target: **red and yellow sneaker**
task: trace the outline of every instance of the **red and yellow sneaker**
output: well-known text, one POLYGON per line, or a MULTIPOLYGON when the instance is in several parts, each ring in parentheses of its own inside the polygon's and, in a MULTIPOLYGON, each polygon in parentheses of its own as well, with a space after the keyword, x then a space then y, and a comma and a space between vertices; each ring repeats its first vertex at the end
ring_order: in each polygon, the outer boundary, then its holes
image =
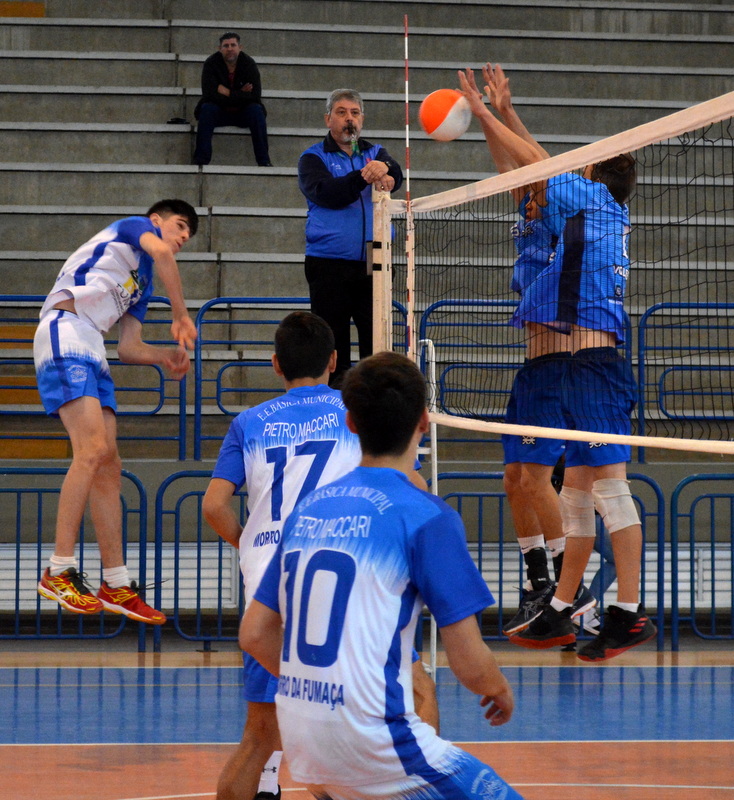
POLYGON ((82 574, 81 576, 75 568, 71 567, 56 576, 51 576, 48 567, 44 572, 37 586, 38 594, 48 599, 55 601, 68 610, 81 614, 95 614, 103 611, 103 603, 95 597, 90 587, 85 583, 82 574))
POLYGON ((141 598, 136 582, 132 581, 131 585, 112 589, 103 579, 97 597, 106 611, 124 615, 134 620, 154 625, 163 625, 167 619, 165 615, 146 604, 141 598))

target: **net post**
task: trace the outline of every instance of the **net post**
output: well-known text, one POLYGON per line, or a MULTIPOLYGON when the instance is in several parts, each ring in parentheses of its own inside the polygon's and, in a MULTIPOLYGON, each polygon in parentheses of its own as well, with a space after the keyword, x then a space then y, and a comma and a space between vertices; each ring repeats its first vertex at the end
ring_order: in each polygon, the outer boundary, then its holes
POLYGON ((389 204, 390 196, 388 192, 379 191, 373 186, 372 192, 373 212, 373 234, 371 266, 373 293, 373 353, 392 349, 393 344, 392 325, 392 246, 389 204))

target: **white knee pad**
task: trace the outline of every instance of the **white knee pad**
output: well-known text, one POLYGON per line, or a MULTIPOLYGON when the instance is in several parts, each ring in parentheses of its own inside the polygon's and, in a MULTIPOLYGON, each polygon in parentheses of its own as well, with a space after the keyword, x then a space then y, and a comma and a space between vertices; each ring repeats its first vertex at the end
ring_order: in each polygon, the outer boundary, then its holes
POLYGON ((623 479, 610 479, 599 479, 594 482, 592 492, 596 508, 603 520, 605 526, 610 534, 627 527, 640 524, 640 519, 635 505, 630 493, 629 482, 623 479))
POLYGON ((559 496, 563 530, 566 537, 595 537, 596 528, 595 523, 594 500, 591 494, 582 490, 563 486, 559 496))

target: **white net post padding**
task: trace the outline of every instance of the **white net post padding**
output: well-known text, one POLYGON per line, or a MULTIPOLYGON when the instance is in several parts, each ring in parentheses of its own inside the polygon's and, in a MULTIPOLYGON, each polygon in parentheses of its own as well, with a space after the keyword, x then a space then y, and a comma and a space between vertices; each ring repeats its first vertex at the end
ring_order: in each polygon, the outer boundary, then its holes
POLYGON ((373 185, 372 195, 373 209, 372 277, 373 291, 373 352, 393 349, 392 302, 392 253, 391 218, 387 207, 390 197, 389 193, 376 190, 373 185))

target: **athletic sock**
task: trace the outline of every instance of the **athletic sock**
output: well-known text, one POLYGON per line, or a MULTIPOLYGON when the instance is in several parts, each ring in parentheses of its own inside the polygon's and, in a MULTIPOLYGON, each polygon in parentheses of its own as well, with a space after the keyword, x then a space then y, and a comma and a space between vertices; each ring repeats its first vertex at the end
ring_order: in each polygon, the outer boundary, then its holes
POLYGON ((278 776, 280 764, 283 756, 283 751, 274 751, 271 755, 263 769, 258 788, 258 792, 267 792, 277 796, 278 788, 278 776))
POLYGON ((550 604, 556 611, 561 612, 565 609, 570 608, 572 604, 560 600, 554 596, 551 601, 550 604))
POLYGON ((623 610, 634 613, 637 613, 639 605, 638 603, 623 603, 618 601, 613 604, 623 610))
POLYGON ((53 577, 57 576, 69 568, 74 568, 78 570, 78 562, 75 556, 69 557, 61 557, 54 554, 49 559, 49 574, 53 577))
POLYGON ((105 582, 111 588, 118 588, 130 585, 130 579, 127 567, 124 565, 119 567, 107 569, 103 569, 103 578, 105 582))

